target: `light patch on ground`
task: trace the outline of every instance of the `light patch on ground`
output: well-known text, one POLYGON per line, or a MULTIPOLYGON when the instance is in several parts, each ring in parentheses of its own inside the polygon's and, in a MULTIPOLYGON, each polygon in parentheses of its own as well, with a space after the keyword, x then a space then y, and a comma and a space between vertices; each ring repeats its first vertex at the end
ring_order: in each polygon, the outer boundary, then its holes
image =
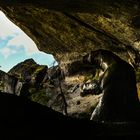
POLYGON ((86 112, 90 112, 92 106, 94 109, 97 105, 102 95, 102 94, 99 95, 89 95, 85 97, 77 96, 74 98, 73 98, 70 100, 68 102, 69 107, 68 108, 68 112, 73 113, 77 113, 78 110, 78 113, 86 112), (80 104, 77 104, 78 101, 80 101, 80 104))
POLYGON ((77 75, 73 75, 75 76, 65 77, 65 81, 67 84, 71 84, 74 83, 72 84, 81 83, 84 81, 85 77, 86 76, 77 75))

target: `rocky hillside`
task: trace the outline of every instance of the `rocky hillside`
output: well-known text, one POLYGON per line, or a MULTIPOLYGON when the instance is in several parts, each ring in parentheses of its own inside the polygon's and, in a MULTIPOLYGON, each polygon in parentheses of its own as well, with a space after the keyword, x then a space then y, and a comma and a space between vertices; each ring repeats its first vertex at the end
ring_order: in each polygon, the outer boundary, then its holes
POLYGON ((36 63, 33 59, 28 59, 26 60, 22 62, 21 62, 15 66, 10 70, 9 70, 8 74, 12 75, 18 78, 19 80, 24 81, 27 79, 28 79, 32 77, 33 77, 33 73, 35 77, 37 74, 38 73, 44 69, 48 70, 46 69, 48 69, 47 64, 46 66, 44 65, 40 65, 36 63))
POLYGON ((32 59, 28 59, 26 60, 22 62, 21 62, 15 66, 11 69, 10 69, 8 73, 12 75, 17 73, 18 76, 18 74, 22 74, 25 75, 23 74, 27 75, 25 74, 27 70, 28 73, 32 73, 30 72, 31 70, 30 71, 31 67, 33 69, 32 72, 33 72, 36 67, 37 67, 37 63, 32 59))
POLYGON ((72 76, 66 76, 64 75, 64 71, 58 66, 50 67, 52 68, 47 68, 47 66, 38 65, 33 59, 28 59, 23 62, 20 63, 15 66, 8 72, 9 74, 18 78, 18 82, 16 84, 16 95, 23 96, 35 102, 37 102, 53 109, 64 114, 65 114, 64 110, 67 109, 67 113, 69 116, 81 118, 87 118, 89 119, 91 114, 93 110, 97 104, 101 96, 102 95, 89 95, 85 97, 81 97, 81 90, 83 83, 94 77, 93 72, 93 70, 90 71, 83 67, 80 72, 76 72, 75 69, 70 69, 73 74, 72 76))

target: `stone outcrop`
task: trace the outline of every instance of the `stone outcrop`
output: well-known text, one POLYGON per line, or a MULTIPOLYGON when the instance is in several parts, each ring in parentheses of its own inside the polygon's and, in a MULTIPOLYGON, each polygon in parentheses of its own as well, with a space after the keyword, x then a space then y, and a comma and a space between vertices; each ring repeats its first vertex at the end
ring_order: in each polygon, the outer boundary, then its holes
POLYGON ((46 66, 48 65, 40 65, 36 63, 33 59, 28 59, 24 61, 19 63, 20 64, 15 65, 12 69, 9 70, 8 74, 12 75, 18 78, 19 80, 24 81, 27 79, 28 79, 34 76, 34 77, 37 76, 37 75, 41 70, 46 69, 46 71, 48 67, 46 66))
POLYGON ((0 90, 4 92, 6 92, 12 94, 16 94, 16 85, 18 81, 18 79, 17 78, 6 73, 2 71, 0 71, 0 90))
POLYGON ((140 105, 137 92, 136 83, 136 78, 135 74, 134 69, 131 65, 127 63, 123 60, 113 53, 109 51, 100 49, 100 50, 95 51, 84 57, 85 58, 84 62, 86 62, 90 65, 95 65, 100 69, 104 72, 103 73, 100 77, 98 81, 99 86, 103 95, 93 113, 92 114, 91 120, 102 121, 122 121, 120 122, 127 121, 134 121, 139 120, 140 109, 140 105), (135 117, 134 114, 138 114, 135 117))

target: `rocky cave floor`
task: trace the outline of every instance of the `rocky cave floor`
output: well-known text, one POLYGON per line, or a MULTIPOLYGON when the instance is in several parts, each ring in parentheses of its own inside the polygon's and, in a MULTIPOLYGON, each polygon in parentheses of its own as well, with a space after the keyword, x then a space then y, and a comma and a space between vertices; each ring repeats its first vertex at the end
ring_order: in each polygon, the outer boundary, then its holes
MULTIPOLYGON (((92 80, 96 76, 91 74, 91 71, 87 73, 83 72, 76 73, 72 75, 63 77, 60 72, 58 66, 53 67, 48 69, 44 66, 37 65, 30 76, 30 71, 31 70, 21 66, 26 64, 26 66, 32 69, 33 65, 31 60, 28 60, 14 67, 9 73, 9 74, 19 78, 17 84, 19 87, 19 82, 26 83, 26 78, 31 78, 24 92, 28 90, 28 94, 15 96, 4 93, 4 96, 1 92, 0 105, 1 103, 1 113, 3 114, 0 118, 1 124, 1 128, 8 132, 9 136, 13 136, 13 134, 21 136, 27 135, 34 136, 43 137, 45 133, 49 137, 56 137, 52 135, 53 132, 58 133, 57 137, 60 137, 60 133, 64 133, 70 135, 72 138, 75 134, 78 138, 83 137, 91 139, 92 135, 99 136, 121 136, 136 135, 140 135, 140 123, 138 122, 106 123, 102 122, 98 123, 89 121, 91 114, 98 103, 100 98, 103 94, 95 95, 89 95, 82 97, 81 94, 81 88, 84 83, 92 80), (64 113, 64 101, 61 95, 62 91, 66 100, 68 117, 65 117, 64 113), (48 76, 52 77, 48 80, 45 80, 48 76), (29 76, 23 77, 23 73, 29 76), (56 111, 57 112, 50 111, 50 108, 56 111), (38 77, 43 77, 40 79, 36 78, 38 77), (46 70, 44 75, 44 69, 46 70), (22 73, 19 73, 21 69, 22 73)), ((139 82, 137 82, 138 91, 138 93, 140 89, 139 82)), ((139 71, 135 74, 139 76, 139 71)), ((137 81, 139 80, 139 77, 137 76, 137 81)), ((6 85, 6 79, 4 84, 6 85)))
MULTIPOLYGON (((65 114, 65 108, 66 106, 68 116, 79 118, 83 118, 89 120, 92 113, 94 109, 97 105, 99 101, 102 96, 102 94, 96 95, 94 93, 90 93, 85 96, 80 96, 83 91, 83 84, 87 83, 91 83, 93 80, 98 78, 96 74, 92 70, 88 71, 84 70, 85 71, 79 71, 70 75, 68 75, 64 76, 64 75, 58 66, 50 67, 52 68, 47 68, 47 66, 38 65, 34 60, 30 59, 23 61, 11 69, 8 73, 8 75, 11 75, 17 78, 15 89, 16 89, 16 93, 12 93, 12 94, 16 94, 18 96, 22 96, 29 99, 29 100, 33 101, 50 108, 61 113, 65 114)), ((7 93, 13 92, 8 89, 14 89, 14 84, 12 83, 15 79, 13 77, 8 78, 3 75, 7 75, 6 73, 2 73, 0 77, 2 81, 3 79, 3 85, 1 82, 1 87, 0 87, 3 92, 9 92, 7 93), (10 86, 10 88, 8 84, 9 79, 11 81, 10 86), (8 88, 3 88, 6 87, 8 88)), ((139 69, 136 73, 138 95, 140 98, 140 80, 139 75, 140 71, 139 69)))

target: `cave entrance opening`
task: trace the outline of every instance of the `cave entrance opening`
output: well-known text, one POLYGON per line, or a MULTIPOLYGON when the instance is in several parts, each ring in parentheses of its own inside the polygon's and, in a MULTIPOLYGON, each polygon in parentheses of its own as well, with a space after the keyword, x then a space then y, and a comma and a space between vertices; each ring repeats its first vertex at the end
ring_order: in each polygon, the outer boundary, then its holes
POLYGON ((1 11, 0 12, 0 67, 1 65, 0 69, 3 71, 8 72, 12 67, 21 62, 27 59, 31 59, 30 58, 34 59, 35 62, 41 65, 46 65, 49 67, 53 66, 54 64, 57 65, 57 62, 51 54, 47 54, 43 52, 39 51, 36 45, 32 39, 27 35, 17 26, 7 18, 5 14, 1 11), (56 63, 54 63, 55 61, 56 63))

